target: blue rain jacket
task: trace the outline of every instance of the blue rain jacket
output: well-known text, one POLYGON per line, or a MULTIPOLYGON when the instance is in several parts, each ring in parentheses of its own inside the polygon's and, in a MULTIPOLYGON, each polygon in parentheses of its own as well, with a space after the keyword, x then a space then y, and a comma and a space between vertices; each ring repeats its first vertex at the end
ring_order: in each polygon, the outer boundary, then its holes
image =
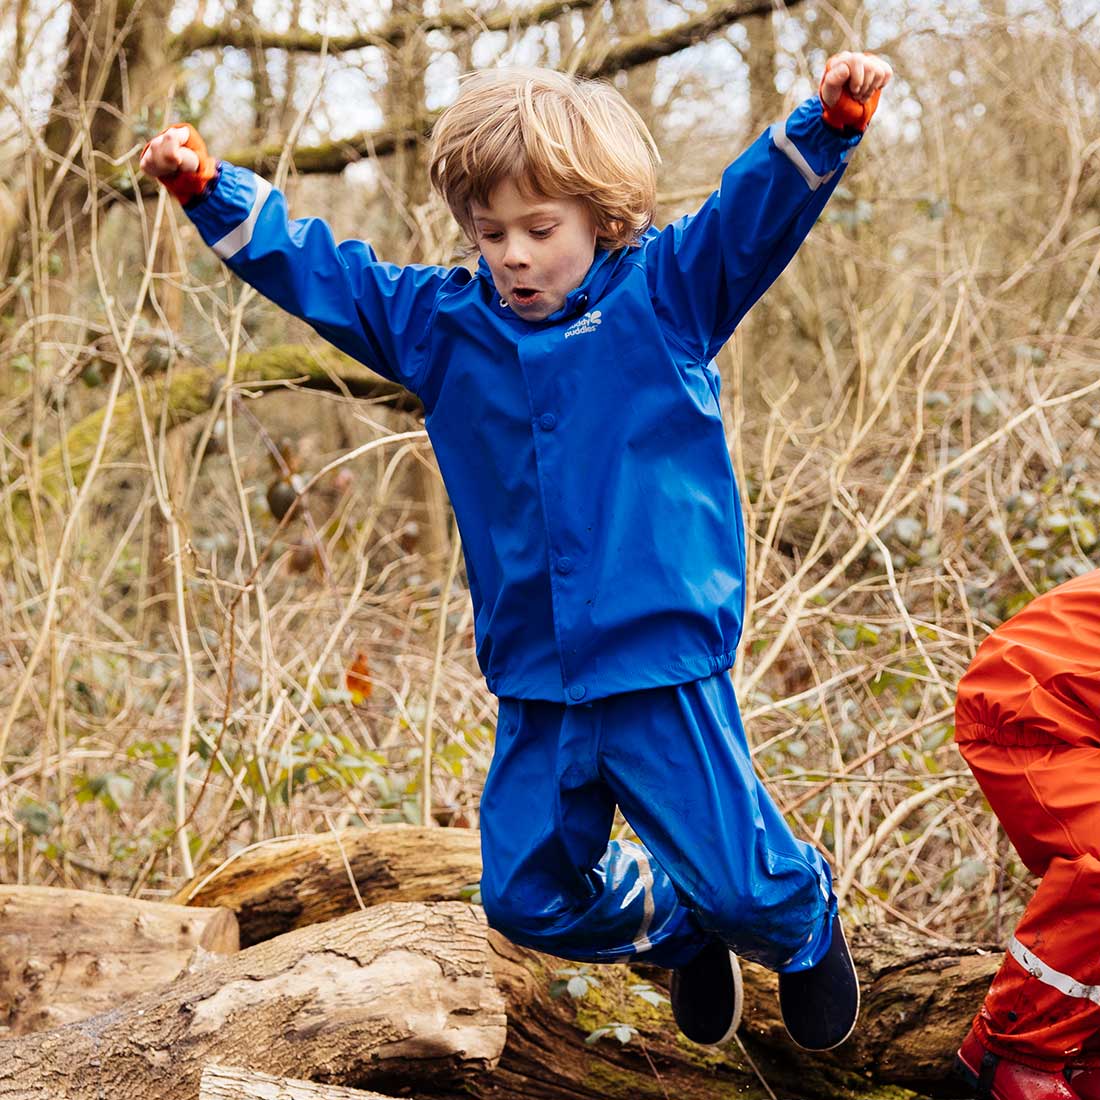
POLYGON ((541 322, 526 322, 502 305, 484 261, 476 269, 386 264, 361 240, 338 242, 319 219, 289 220, 283 195, 250 171, 225 163, 212 187, 186 209, 203 238, 237 275, 363 364, 414 392, 425 406, 426 424, 460 529, 474 610, 478 660, 494 694, 576 704, 620 693, 696 680, 732 666, 743 620, 744 535, 739 500, 718 403, 719 376, 711 361, 749 308, 782 271, 816 220, 842 173, 848 150, 860 140, 825 126, 816 96, 762 136, 724 172, 719 188, 696 213, 646 235, 637 246, 597 254, 587 275, 556 314, 541 322))

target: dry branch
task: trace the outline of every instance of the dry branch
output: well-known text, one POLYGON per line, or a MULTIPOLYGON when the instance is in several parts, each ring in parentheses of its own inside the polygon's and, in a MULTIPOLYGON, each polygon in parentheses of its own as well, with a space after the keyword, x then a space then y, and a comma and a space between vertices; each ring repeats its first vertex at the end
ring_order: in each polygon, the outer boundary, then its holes
MULTIPOLYGON (((697 44, 741 19, 775 9, 768 0, 724 0, 710 6, 702 12, 662 31, 642 33, 625 38, 583 56, 577 70, 580 75, 592 78, 606 77, 673 54, 697 44)), ((433 112, 370 132, 315 146, 297 146, 291 154, 295 171, 304 174, 339 172, 348 165, 364 159, 390 155, 399 148, 427 140, 440 112, 433 112)), ((260 172, 275 166, 284 151, 282 144, 259 147, 248 147, 232 151, 225 158, 233 163, 260 172)), ((786 7, 796 7, 803 0, 790 0, 786 7)), ((242 28, 241 36, 248 37, 242 28)))
MULTIPOLYGON (((723 0, 708 6, 704 11, 662 31, 640 33, 623 39, 594 54, 583 58, 578 68, 578 74, 591 78, 603 77, 677 53, 703 41, 734 23, 750 16, 775 11, 775 4, 770 0, 723 0)), ((787 0, 785 7, 789 9, 799 5, 803 0, 787 0)))
POLYGON ((167 984, 209 955, 232 955, 238 950, 238 928, 233 914, 226 908, 190 908, 84 891, 28 886, 1 886, 0 891, 0 1034, 19 1035, 55 1027, 111 1009, 129 998, 167 984))
POLYGON ((297 29, 282 32, 234 23, 211 26, 192 23, 171 39, 169 55, 178 59, 198 50, 220 47, 280 49, 311 53, 326 52, 336 54, 371 47, 394 47, 413 37, 435 31, 464 32, 508 31, 530 27, 551 21, 570 11, 594 7, 598 0, 545 0, 528 9, 520 10, 505 7, 483 15, 466 7, 451 8, 425 18, 395 17, 376 30, 353 34, 328 36, 297 29))
POLYGON ((444 829, 396 825, 373 829, 352 828, 305 839, 294 839, 262 845, 181 889, 176 897, 177 902, 204 906, 221 905, 236 913, 241 929, 242 944, 248 946, 297 928, 355 911, 360 906, 355 892, 366 907, 386 901, 430 901, 459 899, 464 889, 479 881, 481 872, 479 832, 465 829, 444 829))

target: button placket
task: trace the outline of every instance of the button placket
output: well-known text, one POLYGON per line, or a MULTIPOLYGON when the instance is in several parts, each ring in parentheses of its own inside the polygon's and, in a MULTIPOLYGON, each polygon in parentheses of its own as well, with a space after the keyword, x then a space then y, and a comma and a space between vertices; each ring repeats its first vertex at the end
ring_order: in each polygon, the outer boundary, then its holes
POLYGON ((570 668, 567 658, 570 612, 570 600, 563 590, 563 581, 576 567, 573 559, 560 553, 560 538, 569 527, 560 514, 556 498, 560 489, 553 472, 560 455, 558 444, 547 437, 560 426, 559 416, 548 410, 536 414, 534 410, 554 404, 553 388, 547 386, 546 366, 550 360, 553 349, 534 337, 520 342, 519 357, 533 411, 531 425, 539 490, 543 500, 544 534, 547 549, 552 610, 557 651, 563 674, 563 687, 567 698, 575 702, 585 697, 587 688, 571 682, 577 671, 570 668))

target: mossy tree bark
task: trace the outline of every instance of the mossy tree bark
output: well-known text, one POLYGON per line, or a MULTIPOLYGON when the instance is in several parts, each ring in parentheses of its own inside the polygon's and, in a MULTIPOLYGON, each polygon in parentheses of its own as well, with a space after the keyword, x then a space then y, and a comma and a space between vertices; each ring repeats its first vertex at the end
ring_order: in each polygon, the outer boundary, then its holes
MULTIPOLYGON (((381 378, 359 363, 330 347, 309 348, 299 345, 281 345, 238 357, 234 374, 235 384, 284 381, 289 385, 343 392, 359 397, 386 401, 392 408, 415 414, 421 411, 421 404, 403 388, 381 378)), ((142 400, 148 415, 157 418, 163 416, 170 427, 178 427, 210 411, 218 382, 224 374, 224 364, 176 370, 168 377, 153 377, 143 385, 142 400)), ((82 419, 68 431, 63 442, 43 453, 40 463, 40 492, 61 506, 68 486, 80 487, 92 457, 103 420, 101 410, 82 419)), ((132 392, 119 397, 103 461, 116 461, 140 451, 142 445, 141 424, 138 400, 132 392)), ((17 495, 15 503, 16 516, 22 516, 23 496, 17 495)))
MULTIPOLYGON (((39 164, 46 177, 70 156, 84 171, 69 174, 60 187, 50 209, 45 212, 47 225, 55 229, 71 218, 78 227, 85 223, 80 211, 87 200, 89 163, 84 163, 87 152, 94 150, 99 156, 118 157, 133 141, 132 120, 141 109, 165 93, 173 70, 166 62, 164 30, 174 5, 174 0, 74 0, 70 3, 65 62, 42 139, 52 158, 39 164)), ((103 162, 94 170, 101 173, 103 162)))

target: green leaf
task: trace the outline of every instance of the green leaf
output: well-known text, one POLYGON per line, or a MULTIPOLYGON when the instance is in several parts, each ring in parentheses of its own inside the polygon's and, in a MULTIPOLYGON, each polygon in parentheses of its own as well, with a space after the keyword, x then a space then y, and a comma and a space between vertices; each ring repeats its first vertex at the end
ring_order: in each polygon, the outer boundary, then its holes
POLYGON ((1083 549, 1090 549, 1098 542, 1098 534, 1096 524, 1089 518, 1077 515, 1073 521, 1074 529, 1079 543, 1083 549))
POLYGON ((18 808, 15 813, 16 820, 28 831, 34 835, 40 837, 47 835, 60 822, 60 811, 58 805, 52 802, 44 804, 33 801, 29 801, 18 808))
POLYGON ((582 976, 578 975, 569 979, 567 983, 567 990, 570 996, 576 999, 581 999, 586 995, 589 989, 589 985, 586 979, 582 976))
POLYGON ((634 984, 629 987, 629 991, 657 1008, 664 1003, 669 1003, 669 998, 654 988, 649 984, 634 984))

